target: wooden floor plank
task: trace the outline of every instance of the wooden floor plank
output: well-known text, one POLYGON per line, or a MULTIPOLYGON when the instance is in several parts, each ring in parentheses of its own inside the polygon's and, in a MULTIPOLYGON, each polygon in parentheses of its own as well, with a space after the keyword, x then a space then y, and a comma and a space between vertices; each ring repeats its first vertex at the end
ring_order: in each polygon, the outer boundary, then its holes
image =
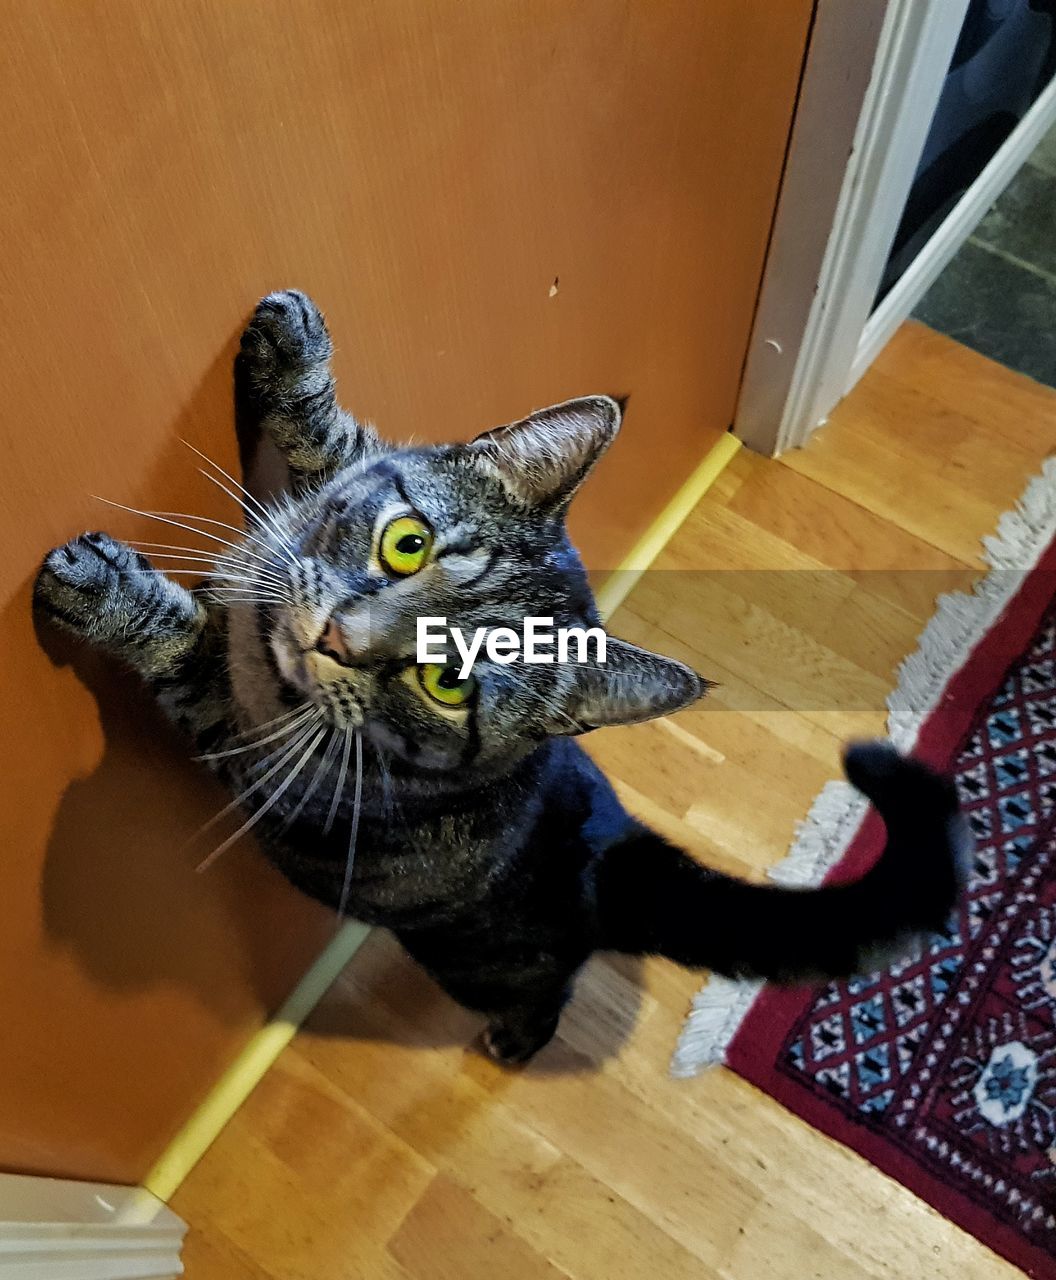
MULTIPOLYGON (((503 1072, 478 1053, 479 1019, 457 1008, 403 957, 393 939, 376 932, 175 1198, 174 1207, 190 1220, 189 1280, 453 1279, 684 1280, 905 1280, 1011 1280, 1017 1273, 902 1187, 722 1069, 688 1082, 669 1079, 666 1065, 699 976, 662 961, 599 956, 587 967, 555 1041, 527 1070, 503 1072)), ((706 701, 667 722, 593 734, 588 743, 630 807, 696 856, 726 870, 757 877, 785 853, 797 823, 826 779, 836 776, 843 739, 882 731, 884 698, 941 590, 964 589, 980 572, 979 544, 1056 443, 1056 395, 917 325, 907 325, 808 448, 776 463, 741 452, 696 509, 612 622, 616 633, 680 657, 721 683, 706 701)))
POLYGON ((503 1227, 502 1221, 486 1211, 471 1194, 450 1179, 438 1177, 418 1202, 389 1244, 391 1252, 415 1280, 463 1280, 468 1275, 499 1276, 514 1280, 568 1280, 568 1273, 560 1270, 503 1227))

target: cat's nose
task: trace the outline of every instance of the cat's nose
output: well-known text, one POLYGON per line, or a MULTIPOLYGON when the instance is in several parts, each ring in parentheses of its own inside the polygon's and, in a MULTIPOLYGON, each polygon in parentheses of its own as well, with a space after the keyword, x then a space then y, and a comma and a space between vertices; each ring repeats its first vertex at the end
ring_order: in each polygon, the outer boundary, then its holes
POLYGON ((332 617, 329 621, 318 639, 316 646, 317 650, 344 665, 351 665, 353 659, 348 646, 336 619, 332 617))

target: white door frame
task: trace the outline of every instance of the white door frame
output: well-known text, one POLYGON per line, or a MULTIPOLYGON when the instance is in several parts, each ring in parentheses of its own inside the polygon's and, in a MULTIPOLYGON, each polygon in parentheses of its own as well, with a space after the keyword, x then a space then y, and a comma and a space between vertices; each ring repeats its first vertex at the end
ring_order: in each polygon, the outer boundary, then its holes
POLYGON ((880 23, 864 4, 819 0, 770 248, 733 429, 751 448, 773 455, 802 444, 855 383, 1006 184, 1056 115, 1056 83, 1050 84, 874 314, 873 303, 962 26, 969 0, 883 0, 880 23), (831 170, 809 178, 818 155, 831 156, 827 131, 847 132, 839 114, 848 112, 866 66, 867 87, 861 97, 851 145, 831 170))
POLYGON ((187 1225, 144 1188, 5 1174, 0 1174, 0 1277, 12 1280, 174 1280, 184 1272, 179 1256, 187 1225))
POLYGON ((1056 120, 1056 81, 1054 77, 973 183, 963 195, 882 302, 870 315, 864 327, 849 372, 843 395, 852 388, 985 214, 1056 120))

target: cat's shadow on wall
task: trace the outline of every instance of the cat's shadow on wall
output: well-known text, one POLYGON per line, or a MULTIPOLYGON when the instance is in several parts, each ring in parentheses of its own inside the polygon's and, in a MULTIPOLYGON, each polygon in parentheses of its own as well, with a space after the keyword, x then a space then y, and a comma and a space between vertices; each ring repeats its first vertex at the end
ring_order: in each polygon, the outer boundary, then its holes
MULTIPOLYGON (((45 928, 52 943, 70 951, 97 983, 124 994, 176 985, 225 1022, 248 1025, 254 1006, 273 1011, 335 929, 333 916, 290 889, 245 839, 208 874, 195 877, 194 865, 211 845, 187 839, 230 798, 224 790, 188 760, 187 744, 164 719, 136 677, 35 617, 38 641, 56 668, 70 668, 97 704, 103 754, 90 775, 70 781, 56 809, 46 852, 41 889, 45 928), (235 966, 240 977, 230 982, 217 965, 235 966)), ((459 1008, 405 957, 392 939, 377 931, 337 988, 311 1020, 311 1034, 426 1048, 475 1043, 482 1019, 459 1008), (373 955, 385 958, 387 976, 373 1001, 347 1002, 348 985, 363 982, 373 955), (402 1004, 400 1017, 382 1017, 398 985, 402 1004)), ((133 505, 153 503, 238 523, 237 510, 196 473, 199 461, 179 440, 184 438, 213 457, 230 459, 233 339, 174 423, 162 458, 136 494, 114 496, 133 505)), ((614 967, 592 965, 563 1019, 560 1038, 531 1065, 532 1072, 588 1072, 619 1050, 635 1024, 640 999, 635 962, 623 958, 614 967)), ((286 472, 280 456, 248 426, 235 368, 235 422, 241 476, 260 498, 282 487, 286 472)), ((129 522, 101 508, 97 525, 127 535, 129 522)), ((185 542, 180 530, 161 530, 156 540, 185 542)), ((213 834, 217 843, 229 826, 213 834)))
MULTIPOLYGON (((70 670, 95 701, 103 752, 89 775, 72 778, 55 809, 44 860, 41 891, 44 926, 51 943, 72 952, 94 981, 119 992, 150 990, 169 983, 185 990, 223 1021, 248 1024, 254 1006, 272 1010, 319 950, 331 929, 325 913, 297 897, 244 841, 207 874, 196 877, 193 867, 232 826, 218 827, 210 836, 188 844, 189 838, 231 798, 190 759, 187 743, 166 721, 136 677, 112 661, 63 635, 34 613, 37 640, 55 668, 70 670), (289 927, 276 939, 277 904, 290 900, 289 927), (235 967, 237 978, 216 970, 235 967)), ((237 507, 196 472, 201 461, 180 442, 183 438, 231 467, 232 361, 238 336, 233 336, 171 428, 156 465, 133 493, 106 494, 131 506, 157 506, 194 512, 239 524, 237 507)), ((87 516, 93 526, 124 535, 189 545, 193 535, 164 525, 146 533, 143 524, 101 505, 87 516)))

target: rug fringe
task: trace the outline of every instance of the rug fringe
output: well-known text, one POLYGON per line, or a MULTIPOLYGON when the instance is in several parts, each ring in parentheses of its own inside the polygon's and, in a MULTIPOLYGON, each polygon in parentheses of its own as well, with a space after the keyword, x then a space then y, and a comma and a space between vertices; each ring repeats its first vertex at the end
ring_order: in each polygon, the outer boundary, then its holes
POLYGON ((693 999, 692 1008, 671 1061, 670 1074, 677 1078, 688 1078, 698 1073, 702 1066, 721 1062, 727 1047, 753 1001, 765 985, 760 981, 736 980, 715 976, 706 983, 693 999))
MULTIPOLYGON (((1031 479, 1014 509, 1001 515, 995 534, 983 538, 983 557, 989 572, 968 592, 952 592, 940 597, 915 651, 900 664, 895 688, 887 700, 888 733, 899 750, 912 751, 921 724, 940 699, 951 675, 960 669, 1017 592, 1023 580, 1056 536, 1056 457, 1045 459, 1040 474, 1031 479)), ((808 887, 819 884, 845 854, 869 805, 846 781, 828 781, 797 828, 789 853, 768 873, 772 880, 783 885, 808 887)), ((685 1078, 724 1061, 726 1052, 763 983, 712 976, 695 997, 669 1067, 673 1076, 685 1078)))
POLYGON ((820 883, 846 843, 853 835, 867 807, 867 802, 849 783, 841 780, 827 782, 814 801, 805 819, 797 824, 794 841, 787 855, 767 873, 770 879, 789 887, 809 887, 820 883))

